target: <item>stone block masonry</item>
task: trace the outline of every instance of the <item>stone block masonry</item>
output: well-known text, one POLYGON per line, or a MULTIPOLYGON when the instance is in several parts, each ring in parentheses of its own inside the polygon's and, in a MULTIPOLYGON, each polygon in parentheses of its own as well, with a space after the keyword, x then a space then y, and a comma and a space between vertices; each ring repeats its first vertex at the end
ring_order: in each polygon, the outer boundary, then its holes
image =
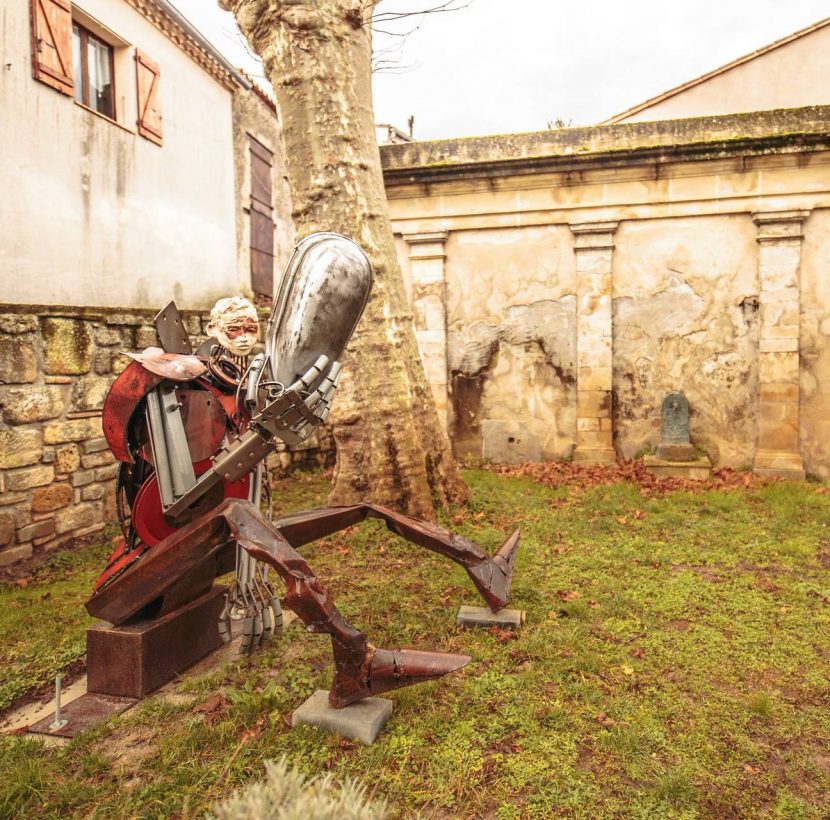
MULTIPOLYGON (((101 426, 102 405, 113 381, 131 360, 122 354, 158 343, 153 323, 154 311, 1 305, 0 310, 0 567, 61 547, 73 538, 96 532, 115 520, 115 483, 118 467, 108 448, 101 426)), ((333 466, 335 450, 332 435, 326 428, 298 448, 282 448, 267 461, 271 478, 281 477, 298 469, 333 466)), ((194 345, 203 338, 208 314, 183 311, 194 345)))
MULTIPOLYGON (((115 476, 118 469, 102 435, 101 418, 103 403, 112 381, 130 361, 122 352, 135 350, 154 336, 153 311, 119 311, 3 305, 0 320, 0 565, 6 565, 61 546, 71 539, 96 532, 115 519, 115 476)), ((188 317, 195 330, 202 331, 203 316, 188 317)))

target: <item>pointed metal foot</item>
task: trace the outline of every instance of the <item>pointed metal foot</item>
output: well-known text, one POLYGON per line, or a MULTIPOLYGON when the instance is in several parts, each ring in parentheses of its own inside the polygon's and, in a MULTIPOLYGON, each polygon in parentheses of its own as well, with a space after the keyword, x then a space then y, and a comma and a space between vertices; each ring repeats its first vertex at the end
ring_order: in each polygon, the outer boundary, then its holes
POLYGON ((517 528, 491 559, 466 568, 469 576, 479 592, 492 611, 496 612, 504 608, 509 601, 512 578, 519 546, 520 532, 517 528))
POLYGON ((338 663, 334 681, 329 696, 329 702, 333 708, 340 708, 370 696, 441 677, 467 665, 472 660, 470 656, 458 654, 415 650, 396 650, 376 649, 367 643, 365 656, 358 673, 338 663))

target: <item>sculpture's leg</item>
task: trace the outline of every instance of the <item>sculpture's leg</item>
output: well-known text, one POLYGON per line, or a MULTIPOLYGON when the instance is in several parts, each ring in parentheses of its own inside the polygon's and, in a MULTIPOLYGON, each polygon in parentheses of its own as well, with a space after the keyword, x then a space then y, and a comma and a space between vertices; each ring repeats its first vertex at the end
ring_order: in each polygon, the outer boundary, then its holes
POLYGON ((228 499, 208 514, 177 531, 154 547, 134 567, 91 598, 86 605, 90 614, 121 624, 176 586, 177 581, 216 556, 230 536, 255 558, 273 567, 286 584, 287 592, 284 603, 296 613, 310 631, 331 636, 336 670, 330 698, 332 706, 341 707, 371 695, 442 676, 467 664, 471 658, 465 655, 407 650, 391 651, 373 647, 361 632, 348 624, 336 608, 330 594, 320 583, 307 563, 272 524, 248 501, 228 499))
POLYGON ((445 556, 464 567, 477 589, 493 612, 507 606, 519 542, 519 529, 515 530, 493 557, 488 556, 475 542, 454 534, 435 524, 421 521, 380 506, 364 504, 350 506, 322 508, 288 515, 274 520, 274 525, 292 546, 296 547, 360 522, 368 517, 384 520, 389 529, 410 542, 445 556))

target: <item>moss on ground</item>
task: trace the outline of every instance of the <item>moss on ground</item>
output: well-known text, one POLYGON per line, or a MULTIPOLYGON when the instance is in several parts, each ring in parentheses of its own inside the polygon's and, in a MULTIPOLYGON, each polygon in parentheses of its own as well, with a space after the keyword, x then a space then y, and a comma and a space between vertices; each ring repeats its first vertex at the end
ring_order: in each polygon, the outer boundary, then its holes
MULTIPOLYGON (((174 696, 157 696, 61 749, 17 737, 0 737, 0 816, 189 816, 201 813, 241 783, 261 775, 263 760, 284 754, 308 775, 359 776, 390 803, 395 816, 464 817, 826 817, 830 796, 830 495, 824 485, 780 482, 759 488, 645 495, 631 482, 551 489, 527 479, 469 470, 472 502, 443 522, 492 551, 516 523, 522 526, 522 543, 512 604, 528 611, 528 624, 517 639, 490 632, 459 632, 454 625, 457 606, 477 601, 463 570, 393 537, 377 522, 366 523, 303 550, 346 614, 380 647, 412 646, 470 653, 474 660, 465 670, 442 681, 394 692, 395 712, 380 740, 369 749, 307 727, 290 730, 290 714, 313 690, 330 685, 329 643, 293 624, 264 651, 181 683, 174 696)), ((15 692, 28 678, 24 668, 40 668, 31 681, 51 675, 63 656, 24 663, 51 646, 75 647, 64 658, 76 657, 86 621, 75 612, 92 577, 93 551, 72 556, 79 565, 2 592, 2 634, 16 634, 13 660, 0 671, 1 692, 15 692)), ((281 510, 322 504, 328 486, 320 475, 275 488, 281 510)))

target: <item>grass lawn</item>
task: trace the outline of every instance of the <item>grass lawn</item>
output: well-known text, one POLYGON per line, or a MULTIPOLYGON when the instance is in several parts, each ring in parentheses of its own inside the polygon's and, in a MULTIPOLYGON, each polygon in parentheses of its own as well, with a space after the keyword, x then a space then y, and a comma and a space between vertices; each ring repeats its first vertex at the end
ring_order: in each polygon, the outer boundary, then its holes
MULTIPOLYGON (((265 651, 180 683, 174 695, 152 697, 114 721, 59 749, 19 737, 0 736, 0 816, 195 816, 211 808, 214 801, 263 772, 262 760, 286 754, 303 772, 358 776, 389 802, 394 816, 455 817, 746 817, 827 818, 830 814, 830 497, 824 484, 778 482, 751 488, 661 492, 630 481, 572 483, 553 488, 526 478, 468 470, 472 501, 443 522, 492 551, 517 523, 523 531, 512 605, 527 610, 528 624, 515 641, 505 633, 457 631, 454 624, 458 604, 479 602, 463 571, 439 557, 405 544, 374 521, 304 549, 317 573, 335 592, 339 608, 380 647, 410 646, 469 653, 473 663, 442 681, 393 692, 394 714, 377 744, 368 748, 306 728, 290 730, 290 714, 313 690, 330 685, 330 643, 293 623, 265 651)), ((103 560, 104 544, 56 560, 25 587, 0 588, 0 706, 82 657, 86 620, 81 604, 103 560)), ((319 474, 274 489, 280 511, 323 504, 328 484, 319 474)))

